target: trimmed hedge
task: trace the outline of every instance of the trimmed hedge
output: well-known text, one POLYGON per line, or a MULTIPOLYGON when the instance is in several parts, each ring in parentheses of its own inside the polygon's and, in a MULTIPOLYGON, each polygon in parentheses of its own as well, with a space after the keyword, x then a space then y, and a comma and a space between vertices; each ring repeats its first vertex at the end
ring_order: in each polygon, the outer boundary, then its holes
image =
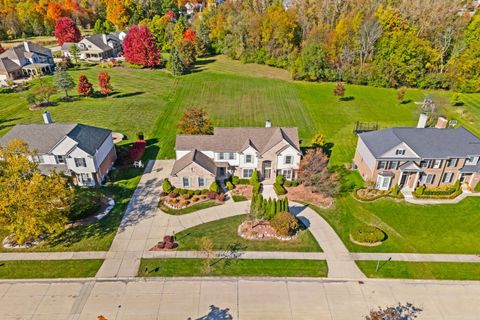
POLYGON ((212 182, 212 183, 209 188, 209 191, 217 193, 221 193, 219 192, 221 191, 219 186, 217 182, 216 181, 212 182))
POLYGON ((246 185, 250 184, 250 179, 242 179, 237 176, 232 176, 231 181, 234 185, 246 185))
POLYGON ((420 198, 425 198, 448 199, 454 198, 462 193, 460 182, 458 179, 453 185, 447 185, 438 187, 428 188, 422 185, 422 186, 417 187, 413 193, 414 196, 420 198))
POLYGON ((293 180, 286 180, 283 185, 285 186, 283 187, 295 187, 300 185, 300 182, 293 180))
POLYGON ((300 225, 298 220, 295 216, 288 212, 282 211, 277 214, 271 219, 270 224, 275 230, 278 235, 285 237, 294 235, 296 231, 300 225))
POLYGON ((227 181, 226 184, 227 189, 229 190, 233 190, 235 187, 233 183, 229 181, 227 181))
POLYGON ((474 190, 474 192, 480 192, 480 180, 475 187, 474 190))
POLYGON ((354 241, 370 244, 382 242, 386 239, 386 235, 384 231, 374 226, 368 225, 359 226, 355 227, 350 231, 350 235, 354 241))
POLYGON ((285 188, 280 184, 276 182, 276 183, 273 184, 274 189, 275 193, 279 196, 284 195, 287 193, 285 188))

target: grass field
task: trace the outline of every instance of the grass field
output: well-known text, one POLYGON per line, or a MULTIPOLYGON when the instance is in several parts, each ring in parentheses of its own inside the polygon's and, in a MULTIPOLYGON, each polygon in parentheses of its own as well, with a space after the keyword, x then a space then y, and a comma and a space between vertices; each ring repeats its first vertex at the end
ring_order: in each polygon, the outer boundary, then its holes
POLYGON ((211 271, 208 273, 203 272, 204 259, 176 259, 142 259, 138 275, 145 277, 176 277, 207 276, 228 276, 275 277, 326 277, 328 270, 326 262, 322 260, 280 260, 268 259, 264 260, 256 259, 214 259, 210 261, 211 271))
POLYGON ((199 250, 199 240, 203 237, 207 237, 213 242, 214 250, 227 250, 232 247, 234 247, 239 250, 248 251, 289 251, 312 252, 321 252, 321 249, 311 233, 307 230, 302 230, 296 239, 291 241, 269 240, 263 240, 259 241, 247 240, 240 237, 237 232, 239 226, 245 219, 246 215, 241 215, 210 222, 194 227, 185 230, 176 234, 176 238, 179 244, 178 250, 199 250))
POLYGON ((33 260, 11 261, 0 261, 0 279, 26 279, 49 278, 71 278, 94 277, 104 260, 96 259, 91 260, 33 260))
POLYGON ((400 252, 423 253, 451 253, 480 254, 478 243, 480 236, 480 198, 468 198, 455 205, 446 204, 442 205, 415 205, 389 199, 383 199, 368 203, 360 203, 349 194, 337 198, 334 208, 325 210, 313 207, 318 212, 331 224, 351 252, 400 252), (388 239, 378 247, 367 247, 356 245, 349 241, 349 232, 355 225, 368 224, 377 226, 387 233, 388 239))
POLYGON ((458 263, 436 262, 415 262, 393 261, 380 261, 379 268, 376 273, 377 261, 356 261, 357 264, 366 275, 371 278, 387 278, 410 279, 425 279, 448 280, 480 280, 480 263, 458 263))
MULTIPOLYGON (((412 101, 406 104, 399 104, 395 90, 361 86, 347 85, 346 95, 355 97, 352 101, 339 101, 333 94, 334 83, 312 83, 291 81, 287 71, 253 64, 246 64, 220 56, 201 60, 192 74, 176 78, 163 71, 142 70, 125 68, 104 69, 86 66, 70 72, 76 81, 80 74, 86 74, 96 87, 98 74, 102 71, 108 71, 116 94, 106 98, 86 98, 69 103, 61 102, 56 106, 49 108, 55 121, 75 121, 108 128, 125 133, 132 141, 138 131, 146 132, 147 138, 155 139, 159 148, 157 158, 172 158, 174 154, 173 146, 178 122, 185 108, 195 105, 206 108, 213 120, 215 126, 263 126, 266 119, 270 119, 277 126, 298 126, 303 145, 308 145, 311 137, 318 132, 325 134, 328 140, 333 143, 332 165, 351 162, 356 140, 352 132, 355 121, 378 122, 381 127, 408 125, 415 125, 419 110, 414 101, 422 100, 425 95, 431 95, 438 104, 448 104, 449 94, 441 91, 424 91, 412 89, 407 92, 406 99, 412 101)), ((2 95, 0 101, 0 136, 16 123, 41 122, 41 111, 29 111, 25 99, 16 93, 2 95)), ((475 132, 480 134, 478 123, 480 115, 480 95, 468 95, 463 97, 466 106, 445 108, 444 112, 452 115, 475 132)))

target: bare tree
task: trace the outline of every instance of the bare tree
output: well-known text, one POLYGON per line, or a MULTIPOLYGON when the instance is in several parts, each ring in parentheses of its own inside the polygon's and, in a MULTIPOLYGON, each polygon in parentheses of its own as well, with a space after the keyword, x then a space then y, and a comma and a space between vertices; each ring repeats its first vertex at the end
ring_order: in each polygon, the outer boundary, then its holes
POLYGON ((376 19, 371 18, 366 20, 365 20, 361 27, 359 35, 359 44, 360 42, 359 48, 360 64, 363 65, 369 60, 372 60, 374 55, 375 45, 382 33, 382 29, 380 25, 376 19))

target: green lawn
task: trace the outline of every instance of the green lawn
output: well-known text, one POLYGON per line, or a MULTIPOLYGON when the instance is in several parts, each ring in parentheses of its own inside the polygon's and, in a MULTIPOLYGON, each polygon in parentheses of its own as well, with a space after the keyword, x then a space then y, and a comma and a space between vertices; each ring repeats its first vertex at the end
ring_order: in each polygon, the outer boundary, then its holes
POLYGON ((355 252, 401 252, 424 253, 449 253, 480 254, 478 243, 480 236, 480 198, 468 198, 457 204, 430 205, 426 206, 409 204, 403 201, 397 201, 389 199, 383 199, 368 203, 360 203, 349 194, 337 198, 334 208, 324 210, 311 206, 317 211, 332 225, 350 251, 355 252), (353 227, 364 223, 377 226, 387 233, 388 239, 378 247, 366 247, 353 244, 349 240, 349 232, 353 227))
POLYGON ((326 262, 322 260, 280 260, 268 259, 264 260, 258 259, 212 259, 210 263, 212 270, 208 273, 203 272, 204 259, 142 259, 139 271, 139 276, 150 277, 166 277, 183 276, 187 277, 194 276, 248 276, 259 277, 263 276, 274 277, 326 277, 328 270, 326 262))
POLYGON ((357 264, 366 275, 371 278, 388 278, 411 279, 425 279, 448 280, 480 280, 480 263, 461 263, 439 262, 415 262, 393 261, 380 261, 378 272, 375 271, 377 267, 377 261, 356 261, 357 264))
POLYGON ((247 215, 240 215, 210 222, 184 230, 176 234, 176 238, 179 244, 178 250, 199 250, 199 240, 203 237, 207 237, 213 242, 214 250, 226 250, 232 247, 244 251, 282 251, 317 252, 321 252, 321 249, 311 233, 307 230, 302 230, 296 239, 291 241, 271 240, 247 240, 239 236, 237 232, 239 226, 245 219, 247 215))
MULTIPOLYGON (((377 122, 382 127, 416 124, 418 108, 413 102, 422 99, 426 95, 431 95, 439 105, 448 104, 449 94, 441 91, 423 91, 410 88, 405 98, 413 101, 401 105, 397 100, 395 90, 361 86, 347 85, 347 95, 355 97, 352 101, 339 101, 333 94, 334 83, 312 83, 291 81, 287 71, 253 64, 244 64, 220 56, 200 60, 196 72, 176 78, 161 70, 142 70, 126 68, 104 69, 86 66, 70 72, 76 80, 80 74, 86 74, 96 88, 98 74, 102 71, 108 71, 116 94, 106 98, 85 98, 70 103, 60 102, 57 106, 49 108, 55 121, 76 121, 109 128, 126 134, 133 141, 138 131, 144 131, 148 139, 153 139, 159 148, 156 153, 157 158, 172 158, 174 154, 173 146, 178 122, 185 108, 196 105, 208 109, 215 126, 263 126, 266 119, 271 119, 275 126, 297 126, 304 145, 308 144, 311 137, 317 132, 322 132, 333 145, 332 164, 342 164, 352 161, 356 139, 352 132, 355 120, 377 122)), ((0 101, 0 136, 16 123, 41 122, 41 111, 30 111, 22 94, 2 94, 0 101)), ((480 95, 464 95, 464 107, 445 108, 444 113, 451 114, 479 135, 480 129, 477 124, 480 116, 480 95)))
POLYGON ((71 278, 94 277, 104 260, 96 259, 92 259, 90 260, 35 260, 7 261, 0 261, 0 279, 26 279, 49 278, 71 278))
POLYGON ((204 202, 192 205, 186 208, 180 209, 173 209, 163 204, 159 204, 159 208, 164 212, 168 214, 175 215, 180 215, 192 213, 197 211, 220 205, 222 204, 215 201, 207 201, 205 202, 204 202))

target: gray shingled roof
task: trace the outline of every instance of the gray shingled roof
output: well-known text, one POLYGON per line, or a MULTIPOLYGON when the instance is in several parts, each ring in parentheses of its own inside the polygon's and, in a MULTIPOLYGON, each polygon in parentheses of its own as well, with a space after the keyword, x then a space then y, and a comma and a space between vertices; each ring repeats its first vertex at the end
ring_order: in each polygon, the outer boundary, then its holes
POLYGON ((280 142, 284 139, 300 152, 298 133, 297 128, 277 128, 272 127, 268 128, 214 128, 214 135, 177 135, 175 150, 192 150, 196 149, 201 150, 219 152, 242 152, 249 144, 262 154, 280 142))
POLYGON ((192 163, 196 163, 197 164, 208 171, 214 175, 216 175, 216 166, 213 160, 201 152, 195 149, 181 158, 175 161, 174 165, 172 169, 171 175, 175 175, 192 163))
POLYGON ((50 124, 19 124, 14 127, 4 136, 0 140, 0 145, 5 146, 10 140, 17 139, 25 140, 31 149, 43 154, 50 152, 55 145, 62 140, 66 135, 78 143, 78 147, 93 156, 110 134, 110 130, 74 123, 54 123, 50 124))
POLYGON ((480 139, 463 127, 452 129, 424 128, 404 128, 398 127, 362 133, 358 135, 376 158, 380 158, 386 152, 403 142, 409 146, 420 157, 425 159, 434 158, 441 158, 464 157, 472 155, 480 155, 480 139))
POLYGON ((7 74, 18 70, 22 68, 10 59, 6 57, 3 58, 0 58, 0 73, 5 74, 7 74))
MULTIPOLYGON (((105 43, 103 40, 103 34, 94 34, 96 35, 87 36, 85 39, 89 41, 99 48, 100 49, 104 51, 112 50, 112 48, 106 44, 105 43)), ((107 39, 108 41, 108 36, 107 39)))

